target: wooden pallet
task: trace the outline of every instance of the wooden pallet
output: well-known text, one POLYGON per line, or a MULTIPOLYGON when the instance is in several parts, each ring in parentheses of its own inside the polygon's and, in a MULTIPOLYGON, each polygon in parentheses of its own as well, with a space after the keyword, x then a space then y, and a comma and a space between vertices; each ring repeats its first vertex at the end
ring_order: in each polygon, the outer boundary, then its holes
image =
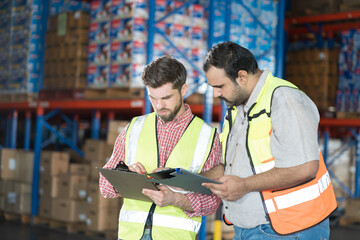
POLYGON ((29 224, 31 222, 31 218, 30 215, 25 214, 21 214, 9 213, 4 212, 3 215, 5 219, 5 220, 10 221, 19 221, 25 224, 29 224))
POLYGON ((4 94, 0 94, 0 102, 27 102, 36 101, 38 98, 38 94, 36 93, 2 93, 4 94))
POLYGON ((97 88, 92 89, 90 88, 85 90, 85 98, 88 99, 133 99, 144 98, 145 94, 143 88, 134 88, 124 87, 120 87, 118 88, 97 88))
POLYGON ((344 216, 339 219, 339 225, 341 226, 358 225, 360 229, 360 217, 354 217, 344 216))
POLYGON ((33 224, 36 225, 44 225, 50 227, 48 228, 57 229, 63 230, 69 233, 75 233, 84 232, 86 228, 86 223, 84 222, 67 222, 51 219, 35 216, 33 220, 33 224))
POLYGON ((83 89, 43 89, 45 90, 40 90, 39 95, 39 100, 73 100, 84 99, 85 97, 85 90, 83 89))
POLYGON ((106 93, 106 88, 98 88, 94 89, 88 88, 90 89, 85 89, 85 99, 105 99, 107 98, 106 93))
POLYGON ((73 223, 69 222, 65 222, 56 220, 50 220, 49 223, 49 227, 52 228, 60 229, 64 229, 69 233, 74 233, 83 232, 86 228, 86 223, 84 222, 77 222, 73 223))
POLYGON ((38 98, 38 94, 36 93, 15 93, 11 94, 11 102, 27 102, 36 101, 38 98))
POLYGON ((118 235, 117 230, 111 230, 101 231, 89 230, 85 230, 85 235, 88 236, 93 236, 103 238, 107 240, 112 240, 117 239, 118 235))

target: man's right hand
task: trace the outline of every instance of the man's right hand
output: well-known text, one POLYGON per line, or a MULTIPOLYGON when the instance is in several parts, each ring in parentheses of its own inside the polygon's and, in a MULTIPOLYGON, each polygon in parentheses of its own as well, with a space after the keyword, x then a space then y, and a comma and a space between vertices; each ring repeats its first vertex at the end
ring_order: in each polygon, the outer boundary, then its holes
POLYGON ((147 173, 145 168, 140 162, 136 162, 136 163, 129 165, 128 167, 130 171, 136 172, 140 174, 145 174, 147 173))

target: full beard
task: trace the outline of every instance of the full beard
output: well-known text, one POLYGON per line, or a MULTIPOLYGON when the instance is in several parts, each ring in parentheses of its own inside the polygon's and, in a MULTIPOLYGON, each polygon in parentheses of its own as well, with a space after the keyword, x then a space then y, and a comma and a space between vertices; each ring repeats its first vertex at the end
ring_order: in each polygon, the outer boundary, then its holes
POLYGON ((245 103, 249 97, 249 94, 243 89, 237 86, 235 89, 235 91, 232 97, 234 99, 230 100, 224 97, 219 97, 219 99, 225 102, 228 107, 237 106, 238 106, 245 103))
POLYGON ((160 109, 157 113, 157 115, 162 121, 166 123, 171 121, 174 120, 174 119, 180 110, 183 104, 184 103, 180 100, 178 104, 176 106, 173 111, 171 111, 168 109, 160 109), (160 115, 158 112, 165 111, 163 110, 167 110, 171 112, 167 115, 160 115))

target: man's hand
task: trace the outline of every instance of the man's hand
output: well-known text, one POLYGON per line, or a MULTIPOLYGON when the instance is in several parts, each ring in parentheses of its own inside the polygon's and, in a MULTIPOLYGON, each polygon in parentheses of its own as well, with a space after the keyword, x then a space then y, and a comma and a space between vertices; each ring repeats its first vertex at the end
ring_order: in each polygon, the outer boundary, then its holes
POLYGON ((225 200, 230 201, 234 201, 242 197, 248 193, 249 191, 247 188, 245 179, 236 176, 230 175, 226 175, 215 180, 222 182, 222 184, 208 183, 204 183, 202 184, 203 186, 208 188, 217 196, 225 200))
POLYGON ((155 204, 160 207, 164 207, 170 205, 174 205, 175 201, 175 193, 169 189, 169 188, 164 185, 161 185, 157 186, 160 191, 158 191, 147 189, 143 189, 142 192, 143 194, 152 199, 155 204))
POLYGON ((161 185, 157 186, 160 191, 157 191, 148 189, 144 189, 143 188, 142 193, 151 199, 157 206, 162 207, 168 206, 171 205, 178 207, 184 210, 192 212, 193 210, 189 201, 186 195, 174 192, 164 185, 161 185))
POLYGON ((140 174, 146 174, 146 170, 145 168, 140 162, 136 162, 136 163, 129 165, 128 167, 130 171, 136 172, 140 174))

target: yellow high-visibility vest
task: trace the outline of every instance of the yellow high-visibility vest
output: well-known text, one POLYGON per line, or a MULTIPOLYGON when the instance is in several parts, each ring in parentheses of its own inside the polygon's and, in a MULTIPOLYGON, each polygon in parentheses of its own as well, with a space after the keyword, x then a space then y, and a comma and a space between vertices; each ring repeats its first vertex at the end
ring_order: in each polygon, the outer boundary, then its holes
MULTIPOLYGON (((144 231, 146 221, 150 214, 152 221, 151 234, 153 240, 186 239, 195 239, 201 225, 201 217, 197 217, 189 218, 180 208, 172 206, 168 206, 160 208, 153 203, 128 199, 124 199, 124 203, 120 212, 118 238, 126 240, 132 240, 141 239, 144 231)), ((212 145, 215 138, 215 129, 210 126, 198 117, 194 117, 171 153, 166 162, 166 167, 176 168, 180 167, 189 170, 193 172, 200 173, 211 151, 212 145)), ((158 167, 158 150, 156 126, 156 117, 155 112, 147 115, 135 118, 130 123, 126 134, 125 155, 125 161, 127 165, 138 162, 143 164, 147 172, 151 172, 158 167)))

